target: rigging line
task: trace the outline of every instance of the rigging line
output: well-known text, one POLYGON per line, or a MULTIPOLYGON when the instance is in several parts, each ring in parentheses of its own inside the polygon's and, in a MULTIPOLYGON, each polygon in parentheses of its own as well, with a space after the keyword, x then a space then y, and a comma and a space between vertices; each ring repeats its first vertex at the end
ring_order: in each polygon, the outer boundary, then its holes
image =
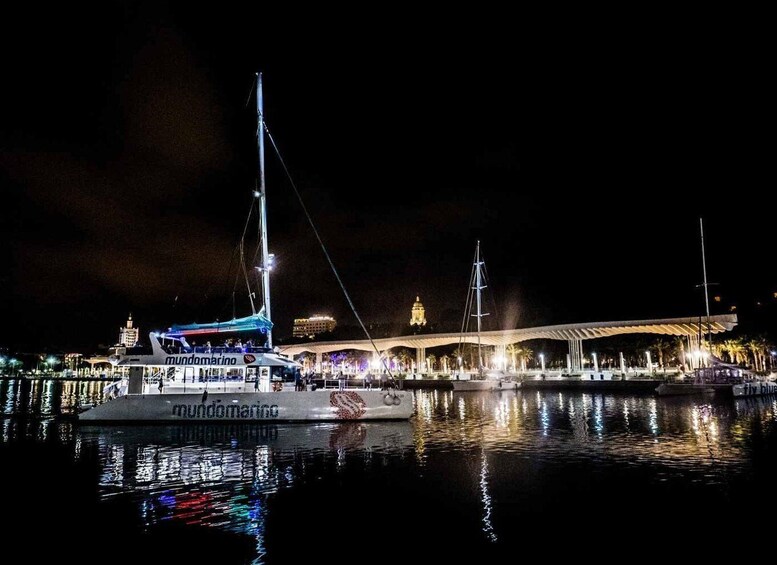
MULTIPOLYGON (((261 240, 262 238, 260 221, 257 226, 257 244, 252 257, 251 258, 251 265, 257 265, 259 255, 261 252, 261 240)), ((259 270, 254 268, 255 269, 251 269, 255 276, 258 292, 261 293, 261 276, 259 270)), ((251 212, 255 206, 257 215, 260 214, 258 199, 254 198, 251 205, 251 211, 249 211, 249 217, 250 219, 251 212)), ((250 300, 253 302, 252 298, 256 297, 256 293, 251 290, 249 281, 247 283, 249 290, 250 300)), ((248 220, 244 229, 244 237, 247 232, 248 220)))
POLYGON ((475 274, 477 254, 473 260, 471 273, 468 282, 468 287, 463 316, 459 342, 459 347, 460 353, 462 348, 463 336, 468 327, 472 305, 472 299, 474 291, 473 286, 473 282, 475 279, 475 274))
POLYGON ((380 352, 359 315, 352 300, 345 287, 316 227, 311 216, 308 211, 276 143, 268 128, 266 120, 262 120, 264 128, 287 177, 309 223, 335 276, 342 291, 358 322, 371 344, 373 348, 383 362, 383 367, 388 374, 393 379, 390 369, 384 357, 380 355, 380 352))
POLYGON ((491 300, 492 308, 494 312, 494 318, 493 316, 494 323, 490 327, 494 327, 495 324, 498 330, 500 324, 500 320, 499 313, 496 301, 495 293, 487 268, 485 260, 481 252, 481 256, 483 271, 483 277, 485 281, 485 285, 491 289, 489 293, 488 293, 491 300))
MULTIPOLYGON (((232 292, 233 320, 235 317, 235 301, 234 297, 237 289, 241 269, 243 271, 246 281, 248 281, 245 267, 244 250, 244 243, 245 237, 252 213, 253 206, 253 202, 252 200, 249 210, 243 232, 233 254, 233 262, 236 254, 238 257, 239 265, 237 268, 233 285, 232 292)), ((249 284, 248 287, 249 299, 252 304, 252 313, 256 314, 253 306, 253 302, 250 295, 251 291, 249 284)))
POLYGON ((254 90, 254 85, 255 81, 252 80, 246 103, 244 109, 247 109, 251 99, 251 96, 254 90))
MULTIPOLYGON (((234 263, 238 254, 239 250, 236 248, 233 252, 231 258, 229 268, 227 272, 227 277, 231 272, 232 264, 234 263)), ((239 270, 235 274, 235 281, 233 285, 232 294, 233 296, 238 282, 239 276, 239 270)), ((224 311, 229 304, 230 300, 229 298, 225 300, 222 306, 219 310, 220 313, 224 311)))
POLYGON ((244 228, 239 245, 240 253, 240 259, 241 267, 243 272, 252 313, 254 315, 257 313, 254 304, 248 275, 245 263, 244 247, 246 234, 253 210, 254 199, 252 199, 244 228))
POLYGON ((244 251, 244 242, 245 241, 241 240, 240 245, 240 261, 243 274, 246 285, 247 292, 249 300, 251 307, 251 311, 254 316, 256 312, 253 300, 252 293, 248 276, 248 273, 246 269, 244 251))
MULTIPOLYGON (((472 315, 471 315, 474 300, 475 292, 473 285, 475 284, 477 267, 476 263, 477 259, 477 250, 472 265, 471 273, 467 284, 468 288, 466 300, 463 315, 462 324, 459 341, 459 354, 462 358, 462 361, 458 371, 463 372, 464 342, 464 333, 469 330, 469 325, 472 315)), ((472 345, 470 348, 470 358, 472 353, 472 345)))

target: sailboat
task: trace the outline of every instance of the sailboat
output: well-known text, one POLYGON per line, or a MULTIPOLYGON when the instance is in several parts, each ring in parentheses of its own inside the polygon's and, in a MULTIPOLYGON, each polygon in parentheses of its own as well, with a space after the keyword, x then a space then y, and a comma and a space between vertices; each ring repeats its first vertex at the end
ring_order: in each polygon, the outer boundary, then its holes
POLYGON ((464 335, 468 325, 467 321, 469 317, 476 317, 477 369, 477 373, 473 375, 466 374, 463 370, 463 366, 459 366, 459 371, 454 377, 452 382, 454 391, 462 392, 475 391, 496 391, 508 388, 519 388, 521 383, 508 381, 497 375, 489 374, 485 372, 483 363, 481 337, 482 317, 489 314, 482 312, 481 290, 485 288, 483 272, 484 263, 481 259, 480 250, 480 241, 477 241, 474 263, 467 300, 465 306, 461 332, 460 347, 464 340, 464 335), (475 313, 471 314, 474 297, 475 313))
MULTIPOLYGON (((718 392, 744 396, 773 393, 777 387, 760 386, 749 373, 740 367, 726 363, 712 354, 712 340, 708 286, 712 283, 707 282, 706 259, 704 240, 703 219, 699 218, 703 279, 704 292, 706 313, 707 336, 709 367, 697 367, 690 382, 663 383, 656 388, 656 393, 661 396, 689 395, 702 393, 707 394, 718 392)), ((699 342, 702 342, 700 329, 699 342)))
POLYGON ((115 367, 126 369, 127 378, 107 387, 108 400, 78 414, 80 421, 152 421, 156 422, 215 421, 247 422, 289 421, 383 420, 408 420, 413 412, 412 392, 393 390, 300 390, 296 387, 283 386, 283 382, 299 377, 302 366, 273 349, 269 275, 271 265, 267 239, 267 208, 264 169, 264 138, 266 127, 264 121, 261 73, 256 74, 256 98, 259 177, 258 189, 253 194, 258 201, 261 244, 261 276, 263 305, 259 312, 223 323, 191 324, 171 327, 167 332, 149 334, 150 349, 131 348, 110 358, 115 367), (257 330, 266 337, 262 347, 238 343, 215 347, 189 345, 186 336, 257 330))

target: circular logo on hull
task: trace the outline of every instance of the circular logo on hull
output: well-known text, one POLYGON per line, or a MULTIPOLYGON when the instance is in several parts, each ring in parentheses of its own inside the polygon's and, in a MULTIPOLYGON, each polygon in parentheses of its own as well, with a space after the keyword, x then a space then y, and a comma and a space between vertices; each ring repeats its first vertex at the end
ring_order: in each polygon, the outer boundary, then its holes
POLYGON ((244 357, 244 363, 247 364, 253 363, 256 359, 255 355, 249 354, 244 354, 243 359, 244 357))
POLYGON ((359 419, 366 411, 366 404, 360 395, 353 391, 334 391, 330 393, 330 405, 336 408, 336 414, 339 419, 359 419))

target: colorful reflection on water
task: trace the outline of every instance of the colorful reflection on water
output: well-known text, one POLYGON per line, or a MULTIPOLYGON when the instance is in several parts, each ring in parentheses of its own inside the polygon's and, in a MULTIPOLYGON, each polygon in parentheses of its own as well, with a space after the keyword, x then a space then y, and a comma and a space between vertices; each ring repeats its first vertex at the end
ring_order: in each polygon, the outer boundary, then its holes
MULTIPOLYGON (((554 528, 564 529, 566 538, 577 540, 589 527, 605 527, 626 536, 655 514, 688 529, 687 517, 703 512, 737 512, 752 509, 753 499, 744 495, 755 482, 766 480, 777 470, 777 400, 770 397, 743 399, 706 397, 664 398, 647 395, 517 391, 491 393, 415 392, 417 414, 408 422, 230 425, 84 426, 56 416, 98 396, 103 383, 59 383, 6 381, 0 384, 0 404, 3 408, 1 452, 7 473, 27 467, 20 457, 31 451, 55 455, 62 470, 79 469, 77 484, 61 486, 88 500, 93 488, 94 502, 84 512, 123 524, 125 534, 138 545, 197 544, 207 530, 234 537, 206 544, 202 551, 218 550, 222 562, 289 562, 315 547, 346 539, 354 552, 339 553, 339 562, 361 562, 378 539, 400 540, 410 534, 427 541, 401 560, 429 563, 465 547, 501 556, 527 539, 539 540, 554 528), (237 540, 251 548, 230 560, 229 549, 237 540), (173 537, 163 525, 175 524, 173 537)), ((757 502, 773 506, 776 496, 766 492, 757 502)), ((20 488, 42 488, 40 484, 25 484, 25 477, 14 477, 20 488)))

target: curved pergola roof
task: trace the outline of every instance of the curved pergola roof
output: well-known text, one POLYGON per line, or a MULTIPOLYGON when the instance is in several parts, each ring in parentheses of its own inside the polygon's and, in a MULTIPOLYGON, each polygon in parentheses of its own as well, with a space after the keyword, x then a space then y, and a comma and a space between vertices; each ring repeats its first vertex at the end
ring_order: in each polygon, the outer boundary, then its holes
MULTIPOLYGON (((573 340, 582 340, 614 336, 618 335, 643 333, 678 336, 694 336, 699 334, 718 333, 732 330, 738 324, 737 315, 726 315, 710 316, 709 329, 705 318, 692 317, 649 320, 599 322, 571 324, 481 332, 480 337, 481 344, 490 346, 505 345, 536 339, 573 340)), ((430 348, 462 342, 469 343, 477 343, 477 333, 448 333, 402 336, 372 340, 380 352, 396 347, 421 348, 430 348)), ((281 347, 281 352, 288 355, 296 355, 304 352, 323 353, 346 350, 374 351, 369 339, 331 342, 312 342, 281 347)))

